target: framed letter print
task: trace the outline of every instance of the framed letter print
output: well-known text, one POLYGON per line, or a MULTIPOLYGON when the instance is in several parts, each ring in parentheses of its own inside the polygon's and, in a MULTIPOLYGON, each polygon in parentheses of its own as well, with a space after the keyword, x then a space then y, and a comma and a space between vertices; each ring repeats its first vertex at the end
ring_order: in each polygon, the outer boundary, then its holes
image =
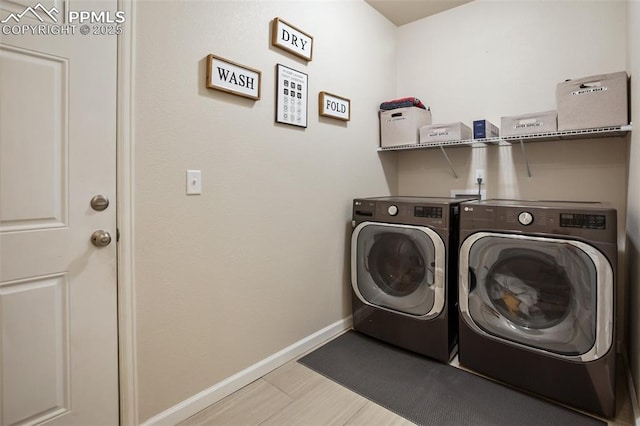
POLYGON ((293 54, 298 56, 308 61, 312 61, 313 37, 309 35, 289 24, 279 18, 274 18, 272 29, 272 45, 288 51, 293 54))
POLYGON ((277 82, 276 87, 276 122, 307 128, 308 90, 308 78, 307 74, 289 68, 281 64, 277 64, 276 69, 277 82))
POLYGON ((350 121, 350 100, 323 91, 319 93, 319 115, 346 121, 350 121))
POLYGON ((226 92, 256 100, 260 100, 261 71, 250 68, 233 62, 212 54, 207 57, 207 87, 213 89, 226 92))

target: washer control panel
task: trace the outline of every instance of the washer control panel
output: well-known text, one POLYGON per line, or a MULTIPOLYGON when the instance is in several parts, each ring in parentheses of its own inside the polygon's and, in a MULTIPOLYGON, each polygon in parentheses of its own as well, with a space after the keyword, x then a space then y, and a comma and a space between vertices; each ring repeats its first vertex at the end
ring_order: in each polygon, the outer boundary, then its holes
POLYGON ((525 211, 519 213, 518 217, 518 221, 521 225, 526 226, 527 226, 533 223, 534 219, 533 215, 529 212, 525 211))
POLYGON ((443 212, 443 207, 423 206, 414 206, 414 216, 422 218, 438 218, 436 219, 442 218, 443 212))

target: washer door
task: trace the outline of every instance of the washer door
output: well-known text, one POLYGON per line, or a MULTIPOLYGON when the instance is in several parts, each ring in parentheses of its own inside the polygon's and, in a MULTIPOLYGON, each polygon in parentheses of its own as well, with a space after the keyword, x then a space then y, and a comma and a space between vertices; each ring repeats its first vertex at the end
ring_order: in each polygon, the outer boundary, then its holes
POLYGON ((443 310, 445 297, 444 275, 445 261, 444 243, 437 233, 426 227, 365 222, 356 227, 352 236, 352 287, 357 297, 366 304, 409 315, 430 318, 437 316, 443 310))
POLYGON ((601 252, 589 245, 578 241, 527 236, 489 233, 475 233, 465 240, 460 249, 460 309, 464 321, 479 333, 563 358, 587 361, 599 358, 609 350, 613 341, 613 269, 601 252))

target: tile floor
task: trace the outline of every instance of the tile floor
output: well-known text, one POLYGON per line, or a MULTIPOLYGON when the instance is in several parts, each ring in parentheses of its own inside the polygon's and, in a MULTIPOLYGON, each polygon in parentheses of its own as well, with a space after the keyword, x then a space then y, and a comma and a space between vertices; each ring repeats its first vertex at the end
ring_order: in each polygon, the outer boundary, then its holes
MULTIPOLYGON (((395 426, 412 425, 413 423, 370 401, 296 362, 291 361, 193 416, 180 424, 180 426, 231 425, 323 425, 384 425, 395 426)), ((634 424, 632 408, 628 393, 626 373, 620 371, 617 378, 618 392, 617 414, 615 419, 608 419, 609 426, 626 426, 634 424)), ((455 357, 451 365, 458 366, 455 357)))

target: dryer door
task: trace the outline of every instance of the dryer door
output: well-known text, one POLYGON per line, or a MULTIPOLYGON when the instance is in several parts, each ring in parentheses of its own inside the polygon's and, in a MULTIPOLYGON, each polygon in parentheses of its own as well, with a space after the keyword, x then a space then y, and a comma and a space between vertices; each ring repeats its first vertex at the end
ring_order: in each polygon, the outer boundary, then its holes
POLYGON ((428 318, 436 317, 443 309, 445 298, 444 276, 445 272, 445 244, 436 232, 426 227, 365 222, 356 227, 352 236, 352 285, 355 295, 364 303, 403 314, 428 318))
POLYGON ((613 341, 613 269, 602 253, 590 245, 578 241, 481 232, 469 236, 462 245, 460 252, 459 300, 462 317, 467 324, 481 334, 562 358, 588 361, 599 358, 609 350, 613 341))

